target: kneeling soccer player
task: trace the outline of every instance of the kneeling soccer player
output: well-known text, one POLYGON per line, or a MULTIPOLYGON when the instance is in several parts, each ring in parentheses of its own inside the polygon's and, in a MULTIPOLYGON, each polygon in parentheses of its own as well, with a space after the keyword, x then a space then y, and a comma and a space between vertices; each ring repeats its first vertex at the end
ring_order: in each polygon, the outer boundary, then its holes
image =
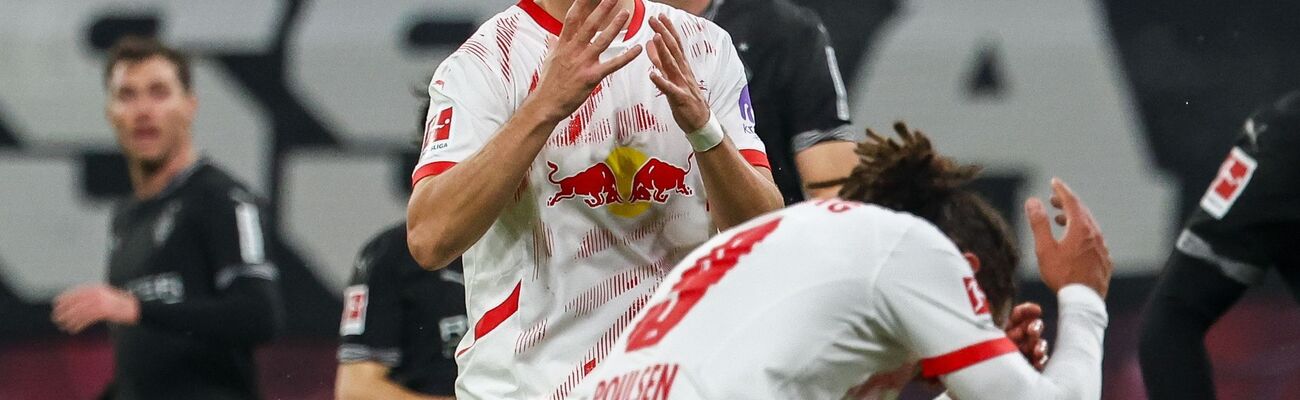
POLYGON ((1108 318, 1103 300, 1113 270, 1103 238, 1089 211, 1062 181, 1053 180, 1054 202, 1065 212, 1056 219, 1065 225, 1063 238, 1055 240, 1043 202, 1033 198, 1026 203, 1043 281, 1059 295, 1061 316, 1056 355, 1041 373, 1025 360, 993 319, 990 304, 972 272, 984 268, 1004 268, 1014 249, 1002 218, 965 186, 979 168, 959 165, 935 153, 924 136, 898 125, 902 143, 873 134, 857 149, 862 162, 843 183, 840 198, 802 203, 752 220, 722 233, 691 253, 672 271, 613 347, 607 359, 574 391, 577 399, 759 399, 763 398, 842 399, 874 375, 919 362, 923 376, 940 379, 954 399, 1095 399, 1100 397, 1102 341, 1108 318))

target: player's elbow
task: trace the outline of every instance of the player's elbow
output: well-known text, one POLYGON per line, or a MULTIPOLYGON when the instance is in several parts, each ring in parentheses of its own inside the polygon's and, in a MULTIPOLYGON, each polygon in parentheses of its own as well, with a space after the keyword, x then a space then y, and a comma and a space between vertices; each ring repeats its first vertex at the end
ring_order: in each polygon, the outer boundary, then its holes
POLYGON ((408 222, 407 233, 407 241, 408 249, 412 257, 423 269, 432 271, 444 268, 453 260, 460 255, 457 244, 451 241, 452 236, 440 229, 433 227, 425 227, 418 224, 408 222))

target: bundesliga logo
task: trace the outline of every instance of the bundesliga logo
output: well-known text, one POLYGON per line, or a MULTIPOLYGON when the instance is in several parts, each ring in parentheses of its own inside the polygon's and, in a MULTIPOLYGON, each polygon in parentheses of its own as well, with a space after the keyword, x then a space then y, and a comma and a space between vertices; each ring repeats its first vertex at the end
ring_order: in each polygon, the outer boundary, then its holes
POLYGON ((594 164, 570 176, 555 178, 561 168, 549 160, 547 180, 557 187, 557 191, 547 201, 547 206, 554 206, 563 200, 581 198, 584 204, 592 208, 608 206, 614 214, 626 217, 636 216, 648 208, 650 203, 666 203, 674 193, 692 197, 695 191, 685 182, 691 170, 691 155, 686 158, 686 166, 682 167, 656 157, 649 157, 637 150, 629 147, 618 147, 612 151, 605 161, 594 164))

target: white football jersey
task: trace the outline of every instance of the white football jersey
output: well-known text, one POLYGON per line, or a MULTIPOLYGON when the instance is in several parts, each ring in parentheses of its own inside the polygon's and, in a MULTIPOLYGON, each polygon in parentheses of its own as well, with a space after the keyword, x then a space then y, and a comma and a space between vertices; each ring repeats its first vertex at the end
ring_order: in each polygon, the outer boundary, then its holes
MULTIPOLYGON (((707 209, 707 196, 693 150, 673 118, 667 100, 649 79, 652 63, 645 54, 603 80, 575 113, 560 123, 531 166, 517 192, 485 235, 463 255, 469 321, 472 327, 456 353, 460 370, 456 393, 463 398, 563 399, 565 395, 598 363, 671 266, 715 233, 707 209)), ((420 161, 413 174, 413 183, 447 170, 481 150, 535 88, 548 45, 557 39, 563 25, 530 0, 525 0, 485 22, 471 38, 439 66, 429 86, 431 100, 420 161)), ((645 19, 666 13, 680 33, 688 60, 722 128, 752 165, 767 166, 763 145, 755 134, 744 69, 727 34, 711 22, 661 4, 637 0, 631 21, 601 58, 609 59, 638 44, 646 47, 654 34, 645 19)))
POLYGON ((987 302, 974 279, 972 270, 953 243, 933 225, 917 217, 866 204, 834 199, 805 202, 761 217, 716 236, 685 258, 668 276, 601 365, 572 394, 577 399, 839 399, 872 376, 918 360, 926 376, 944 375, 991 358, 1019 353, 991 319, 987 302))

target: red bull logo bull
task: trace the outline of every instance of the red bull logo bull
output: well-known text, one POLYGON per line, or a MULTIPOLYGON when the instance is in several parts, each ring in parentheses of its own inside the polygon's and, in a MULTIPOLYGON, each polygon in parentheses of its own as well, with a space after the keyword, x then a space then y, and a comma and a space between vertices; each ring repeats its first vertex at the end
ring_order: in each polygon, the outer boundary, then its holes
POLYGON ((654 201, 662 204, 667 201, 671 192, 676 192, 686 196, 693 196, 693 191, 685 182, 686 175, 690 172, 692 154, 688 157, 686 170, 656 158, 650 158, 636 173, 633 177, 631 193, 631 201, 654 201))
POLYGON ((637 150, 629 147, 618 147, 613 150, 604 162, 596 163, 573 175, 556 179, 560 167, 548 160, 548 181, 557 187, 557 191, 547 200, 547 206, 554 206, 565 199, 580 198, 590 208, 607 207, 611 213, 625 217, 633 217, 647 210, 652 203, 667 203, 672 195, 693 196, 695 191, 687 182, 687 177, 691 171, 692 154, 688 156, 684 168, 657 157, 649 157, 637 150))
POLYGON ((579 196, 585 196, 584 203, 593 208, 613 202, 621 202, 621 197, 617 190, 617 180, 614 173, 606 163, 598 163, 574 175, 557 180, 553 177, 558 171, 558 167, 555 163, 547 161, 547 165, 550 169, 547 179, 560 188, 548 201, 547 206, 553 206, 562 200, 579 196))

